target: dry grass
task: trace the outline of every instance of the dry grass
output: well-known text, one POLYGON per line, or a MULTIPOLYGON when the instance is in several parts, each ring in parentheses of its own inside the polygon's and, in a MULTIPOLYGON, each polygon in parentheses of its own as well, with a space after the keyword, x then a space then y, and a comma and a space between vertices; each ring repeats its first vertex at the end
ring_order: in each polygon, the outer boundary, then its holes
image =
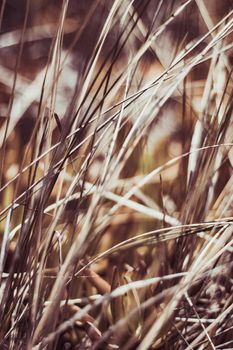
POLYGON ((0 15, 0 92, 0 168, 0 229, 1 239, 0 262, 0 349, 139 349, 233 349, 233 265, 233 190, 233 116, 232 44, 233 14, 231 1, 178 0, 92 1, 44 1, 25 0, 24 2, 2 1, 0 15))

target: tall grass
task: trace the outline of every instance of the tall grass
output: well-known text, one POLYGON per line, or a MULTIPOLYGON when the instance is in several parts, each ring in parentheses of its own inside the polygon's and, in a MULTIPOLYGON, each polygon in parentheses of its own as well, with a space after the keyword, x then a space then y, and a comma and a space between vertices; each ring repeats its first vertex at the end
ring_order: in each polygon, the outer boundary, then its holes
POLYGON ((0 15, 0 62, 1 66, 0 83, 1 94, 0 155, 0 221, 1 246, 0 255, 0 349, 233 349, 233 343, 233 274, 233 215, 232 211, 233 121, 232 46, 233 13, 231 1, 178 0, 92 1, 2 1, 0 15))

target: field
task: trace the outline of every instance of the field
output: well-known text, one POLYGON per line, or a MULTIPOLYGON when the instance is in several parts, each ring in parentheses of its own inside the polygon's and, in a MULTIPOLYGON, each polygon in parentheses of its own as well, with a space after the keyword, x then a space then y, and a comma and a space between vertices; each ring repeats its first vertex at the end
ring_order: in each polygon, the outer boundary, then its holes
POLYGON ((145 349, 176 350, 233 349, 233 73, 233 0, 78 0, 3 0, 0 4, 0 277, 0 349, 37 350, 78 350, 145 349))

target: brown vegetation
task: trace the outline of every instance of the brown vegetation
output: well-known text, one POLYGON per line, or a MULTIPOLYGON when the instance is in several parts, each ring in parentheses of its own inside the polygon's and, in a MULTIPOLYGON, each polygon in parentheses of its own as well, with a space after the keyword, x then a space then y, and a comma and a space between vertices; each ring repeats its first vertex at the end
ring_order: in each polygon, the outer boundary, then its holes
POLYGON ((0 148, 0 232, 1 238, 0 261, 0 349, 139 349, 233 349, 233 265, 233 210, 232 206, 233 190, 233 116, 232 44, 233 14, 232 0, 137 0, 133 1, 109 0, 24 0, 1 1, 0 16, 0 148))

